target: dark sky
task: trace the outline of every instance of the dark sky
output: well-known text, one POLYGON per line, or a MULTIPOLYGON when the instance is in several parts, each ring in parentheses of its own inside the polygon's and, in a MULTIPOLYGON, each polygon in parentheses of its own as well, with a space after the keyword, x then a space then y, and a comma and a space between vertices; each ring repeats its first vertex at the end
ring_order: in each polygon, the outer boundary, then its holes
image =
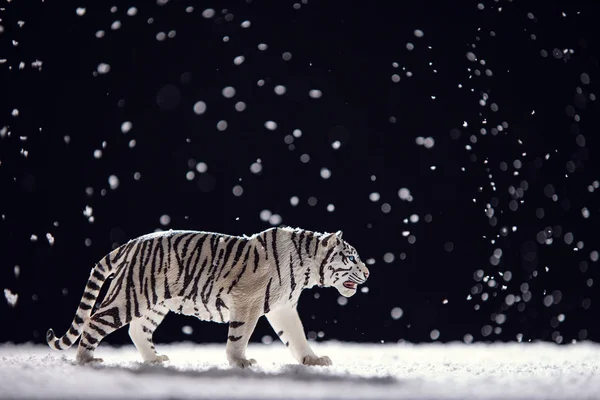
MULTIPOLYGON (((574 1, 315 1, 183 1, 135 2, 61 1, 11 1, 0 12, 0 51, 3 101, 0 120, 0 283, 9 295, 0 304, 3 326, 0 341, 41 341, 49 326, 61 334, 69 327, 91 267, 115 246, 156 229, 189 229, 248 235, 279 224, 319 231, 344 230, 344 236, 370 264, 369 288, 340 305, 336 289, 316 289, 303 294, 299 308, 309 337, 355 341, 480 341, 549 340, 562 343, 585 339, 600 340, 598 237, 600 202, 598 79, 598 5, 574 1), (15 306, 9 306, 10 293, 19 294, 15 306)), ((170 314, 155 334, 157 341, 225 342, 226 327, 170 314), (192 326, 192 336, 182 331, 182 326, 192 326)), ((273 334, 265 320, 260 322, 252 340, 273 334)), ((106 338, 109 343, 127 343, 126 328, 106 338)))

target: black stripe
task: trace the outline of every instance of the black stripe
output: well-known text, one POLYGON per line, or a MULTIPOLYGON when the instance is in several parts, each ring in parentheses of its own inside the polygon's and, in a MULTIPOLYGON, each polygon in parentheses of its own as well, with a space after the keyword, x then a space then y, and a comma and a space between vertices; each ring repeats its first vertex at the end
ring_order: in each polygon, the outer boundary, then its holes
MULTIPOLYGON (((207 277, 207 278, 200 294, 201 295, 201 299, 205 307, 209 300, 212 293, 212 288, 213 290, 215 276, 214 275, 216 269, 213 269, 213 271, 211 275, 207 277)), ((209 266, 209 273, 212 267, 213 266, 209 266)))
POLYGON ((98 339, 95 338, 90 335, 89 333, 85 332, 83 334, 83 339, 84 339, 92 345, 98 343, 98 339))
POLYGON ((101 302, 101 307, 107 306, 115 300, 121 292, 123 282, 125 275, 126 269, 122 266, 117 272, 112 284, 111 285, 112 289, 107 293, 102 303, 101 302))
POLYGON ((101 307, 109 304, 117 298, 121 292, 122 285, 125 277, 126 269, 127 265, 128 265, 126 261, 128 257, 136 242, 130 241, 126 246, 122 246, 114 260, 117 260, 120 258, 122 253, 124 253, 123 256, 125 262, 122 262, 118 267, 117 275, 121 274, 120 275, 112 292, 107 293, 106 297, 101 305, 101 307))
POLYGON ((159 257, 158 268, 156 272, 157 274, 161 273, 164 266, 165 250, 164 237, 159 238, 160 242, 160 243, 157 247, 159 257))
POLYGON ((306 271, 305 274, 305 280, 303 284, 303 288, 307 286, 309 282, 311 269, 310 270, 310 266, 308 266, 306 271))
POLYGON ((184 281, 182 287, 179 294, 180 296, 184 296, 185 292, 192 281, 194 276, 194 272, 195 272, 198 265, 198 262, 202 254, 202 246, 207 236, 203 235, 198 238, 196 245, 195 252, 191 254, 188 259, 186 267, 185 266, 184 281), (192 262, 196 255, 196 262, 194 268, 191 268, 192 262))
MULTIPOLYGON (((151 268, 150 259, 152 255, 154 248, 155 239, 151 239, 153 240, 148 240, 147 252, 144 258, 144 253, 142 256, 142 264, 144 268, 144 273, 152 274, 151 273, 151 268)), ((148 286, 149 279, 147 278, 144 280, 145 284, 144 288, 147 293, 149 284, 148 286)), ((147 299, 150 303, 150 299, 147 295, 147 299)))
POLYGON ((230 335, 229 337, 228 335, 228 340, 229 340, 234 342, 239 340, 243 337, 241 336, 236 336, 230 335))
POLYGON ((337 273, 342 272, 351 271, 353 267, 345 268, 337 268, 335 269, 331 267, 332 272, 331 273, 332 278, 334 274, 337 273))
POLYGON ((90 323, 89 326, 89 327, 97 332, 103 337, 107 335, 106 331, 102 329, 94 324, 90 323))
MULTIPOLYGON (((228 308, 220 296, 220 291, 219 294, 218 294, 215 302, 215 306, 220 316, 221 322, 224 322, 224 320, 221 309, 224 308, 228 308)), ((223 289, 222 287, 221 290, 223 289)))
MULTIPOLYGON (((307 232, 303 231, 301 232, 300 233, 300 242, 298 244, 298 249, 301 253, 302 252, 302 239, 303 241, 305 237, 306 239, 306 233, 307 232)), ((300 254, 300 260, 301 260, 305 257, 302 257, 302 254, 300 254)))
POLYGON ((254 273, 256 272, 259 265, 259 254, 257 249, 255 245, 254 250, 254 267, 253 271, 254 273))
POLYGON ((101 272, 104 272, 105 270, 101 263, 103 262, 101 261, 95 265, 94 271, 97 270, 101 272))
POLYGON ((268 256, 267 247, 266 243, 265 238, 259 235, 257 238, 260 243, 265 251, 265 259, 268 260, 268 256))
POLYGON ((238 262, 247 244, 247 240, 245 239, 238 239, 239 241, 238 248, 237 246, 236 252, 233 259, 231 268, 228 271, 228 272, 223 275, 223 278, 227 278, 229 275, 237 265, 238 262))
POLYGON ((112 264, 110 258, 110 252, 108 255, 104 257, 105 262, 109 273, 111 273, 113 269, 112 264))
POLYGON ((208 307, 208 303, 207 302, 203 302, 203 305, 206 311, 209 315, 209 320, 212 321, 213 321, 214 318, 213 317, 212 313, 208 307))
MULTIPOLYGON (((173 244, 173 249, 175 252, 177 257, 179 253, 177 249, 177 247, 179 244, 188 234, 180 234, 178 235, 177 235, 173 244)), ((174 234, 173 236, 175 236, 174 234)))
POLYGON ((206 263, 208 266, 207 275, 208 275, 200 293, 201 299, 204 304, 208 312, 208 309, 206 306, 208 299, 205 294, 208 286, 214 278, 214 268, 216 263, 215 260, 217 253, 218 247, 218 243, 217 235, 212 235, 210 239, 210 258, 205 259, 206 263))
POLYGON ((134 258, 132 259, 132 263, 134 267, 136 264, 139 264, 138 273, 138 277, 137 282, 139 283, 140 287, 140 293, 142 292, 142 288, 144 271, 145 271, 143 262, 144 258, 144 255, 148 246, 148 241, 144 240, 141 244, 139 251, 139 260, 137 260, 137 251, 135 255, 134 253, 134 258))
POLYGON ((229 324, 230 327, 233 328, 237 328, 245 324, 245 322, 241 321, 230 321, 229 324))
POLYGON ((245 248, 248 243, 248 240, 244 239, 241 239, 236 251, 233 262, 233 266, 234 265, 238 262, 242 255, 245 248))
MULTIPOLYGON (((164 264, 164 248, 161 254, 161 264, 162 264, 161 268, 165 266, 165 271, 163 271, 164 283, 164 298, 166 299, 171 298, 168 282, 168 274, 166 270, 169 267, 168 262, 164 264)), ((170 254, 171 250, 171 236, 167 236, 167 251, 168 249, 167 258, 169 260, 171 260, 170 254)))
POLYGON ((72 344, 71 340, 66 336, 62 337, 62 342, 65 346, 70 347, 72 344))
POLYGON ((302 253, 301 246, 302 241, 304 234, 302 230, 298 244, 296 241, 296 232, 294 231, 291 238, 292 242, 297 253, 300 261, 300 266, 303 267, 303 261, 301 251, 302 253))
POLYGON ((291 299, 293 295, 293 293, 296 287, 296 285, 294 273, 293 262, 292 254, 290 251, 290 277, 291 293, 290 291, 289 299, 291 299))
POLYGON ((302 241, 304 240, 306 234, 305 231, 301 231, 298 245, 298 249, 299 257, 301 262, 301 266, 303 266, 303 258, 301 252, 302 245, 302 241))
POLYGON ((87 344, 82 341, 81 340, 80 345, 89 351, 94 351, 95 349, 95 347, 87 345, 87 344))
POLYGON ((119 313, 119 307, 114 307, 105 311, 97 312, 94 316, 95 320, 100 322, 105 325, 118 329, 123 325, 119 313), (111 322, 104 319, 99 319, 105 316, 112 317, 113 321, 111 322))
MULTIPOLYGON (((196 236, 196 234, 192 233, 189 234, 189 239, 185 242, 182 251, 182 259, 186 259, 184 258, 186 257, 189 245, 191 242, 196 236)), ((185 236, 187 236, 186 234, 185 236)))
POLYGON ((178 283, 184 270, 184 265, 183 260, 185 260, 185 255, 187 254, 187 250, 189 243, 193 238, 193 234, 184 234, 177 237, 174 242, 175 257, 177 262, 178 268, 178 272, 177 281, 178 283), (184 243, 184 246, 181 253, 177 248, 179 244, 182 240, 190 235, 189 240, 184 243))
POLYGON ((272 279, 273 278, 271 278, 268 283, 266 290, 264 302, 264 312, 265 314, 269 313, 270 309, 269 301, 270 297, 270 290, 272 279))
POLYGON ((320 280, 320 285, 323 286, 324 284, 324 268, 331 254, 334 250, 335 248, 333 247, 329 249, 326 255, 322 261, 319 268, 320 280))
POLYGON ((233 280, 229 288, 227 293, 229 294, 233 288, 240 280, 244 273, 246 269, 248 264, 248 260, 250 251, 250 247, 248 247, 247 251, 244 257, 243 264, 243 266, 240 272, 237 277, 233 280))
POLYGON ((92 306, 82 302, 80 302, 79 307, 79 309, 86 311, 91 309, 92 307, 92 306))
POLYGON ((305 245, 307 255, 310 257, 310 244, 313 238, 313 234, 311 233, 307 233, 306 238, 306 247, 305 245))
POLYGON ((284 331, 282 330, 281 330, 276 334, 280 337, 283 335, 284 331))
POLYGON ((126 302, 126 314, 125 323, 129 323, 133 319, 132 312, 132 303, 133 303, 135 316, 138 316, 139 312, 138 306, 137 295, 135 287, 134 274, 134 270, 137 263, 136 261, 141 247, 140 245, 137 245, 131 261, 127 266, 128 272, 125 290, 126 302))
POLYGON ((90 280, 89 280, 87 284, 87 288, 88 290, 92 290, 96 291, 100 290, 100 286, 99 286, 94 282, 90 280))
POLYGON ((223 248, 219 249, 219 250, 216 263, 215 262, 213 266, 210 267, 214 267, 212 271, 212 277, 213 279, 216 275, 217 270, 219 270, 219 268, 221 265, 222 267, 224 254, 226 250, 223 248))
POLYGON ((76 314, 74 318, 74 323, 78 325, 81 325, 84 321, 80 316, 76 314))
POLYGON ((134 241, 129 241, 127 244, 120 246, 119 250, 112 261, 112 262, 117 263, 118 263, 121 257, 125 254, 125 256, 129 252, 131 248, 135 243, 134 241))
POLYGON ((82 298, 88 300, 92 301, 96 300, 96 295, 92 293, 90 293, 86 291, 83 295, 82 298))
POLYGON ((92 276, 96 279, 101 282, 104 282, 105 278, 97 269, 94 269, 92 276))
POLYGON ((279 280, 280 285, 282 284, 280 268, 279 263, 279 259, 278 252, 276 244, 277 238, 277 228, 272 229, 272 245, 274 258, 275 260, 276 268, 279 280))
POLYGON ((126 265, 126 261, 131 251, 136 244, 137 242, 132 240, 127 243, 127 244, 120 247, 118 252, 113 261, 113 263, 117 263, 120 266, 126 265))
POLYGON ((289 342, 287 342, 285 343, 286 347, 289 347, 289 342))
POLYGON ((79 331, 72 325, 69 329, 68 334, 72 336, 77 337, 79 336, 79 331))
POLYGON ((208 262, 208 257, 205 257, 201 267, 198 272, 194 281, 194 284, 192 285, 192 289, 189 296, 192 298, 194 303, 197 303, 197 299, 199 286, 199 281, 202 276, 202 274, 205 269, 208 262))
POLYGON ((155 239, 157 242, 152 259, 150 274, 150 287, 152 295, 152 303, 155 304, 158 302, 158 296, 156 292, 156 286, 157 264, 157 255, 159 254, 159 250, 162 249, 162 238, 155 239))
POLYGON ((154 245, 156 241, 156 239, 152 238, 154 239, 147 239, 148 245, 148 250, 145 257, 142 258, 144 266, 148 265, 154 249, 154 245))
POLYGON ((228 243, 227 244, 226 249, 222 263, 220 261, 219 264, 221 268, 217 278, 218 279, 219 279, 231 255, 234 246, 237 242, 239 248, 240 244, 238 240, 232 240, 228 243))
POLYGON ((217 234, 215 234, 210 236, 210 244, 211 256, 210 263, 211 265, 213 264, 212 260, 213 261, 217 253, 219 243, 217 234))
POLYGON ((146 301, 146 308, 150 309, 151 307, 151 306, 148 289, 148 277, 146 277, 144 281, 143 290, 143 296, 146 301))
POLYGON ((217 262, 215 262, 213 257, 213 262, 209 268, 209 272, 212 270, 211 274, 207 279, 201 293, 202 300, 205 305, 208 303, 213 290, 215 281, 216 273, 222 261, 225 249, 221 248, 217 258, 217 262))

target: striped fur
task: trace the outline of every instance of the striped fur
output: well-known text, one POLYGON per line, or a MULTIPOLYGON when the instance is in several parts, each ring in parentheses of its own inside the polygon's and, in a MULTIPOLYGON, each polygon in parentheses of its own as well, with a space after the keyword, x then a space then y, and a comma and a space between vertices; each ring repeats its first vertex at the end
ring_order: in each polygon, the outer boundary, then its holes
POLYGON ((93 352, 103 338, 120 327, 130 324, 130 336, 145 361, 164 361, 167 357, 156 354, 151 336, 168 311, 194 316, 200 319, 229 324, 227 356, 231 364, 243 367, 252 365, 252 360, 245 359, 245 350, 250 336, 260 316, 265 314, 277 332, 286 332, 281 338, 298 361, 309 365, 328 362, 316 358, 308 346, 296 309, 301 290, 315 285, 336 287, 342 295, 349 297, 355 293, 357 284, 364 283, 369 273, 353 247, 341 239, 341 232, 329 234, 285 227, 272 228, 249 237, 241 237, 209 232, 185 231, 172 231, 154 233, 134 239, 105 256, 93 269, 71 326, 64 336, 57 338, 51 328, 47 334, 47 341, 52 349, 61 350, 68 348, 81 336, 76 359, 81 363, 93 360, 93 352), (113 279, 103 300, 92 316, 92 311, 103 283, 110 274, 113 279))

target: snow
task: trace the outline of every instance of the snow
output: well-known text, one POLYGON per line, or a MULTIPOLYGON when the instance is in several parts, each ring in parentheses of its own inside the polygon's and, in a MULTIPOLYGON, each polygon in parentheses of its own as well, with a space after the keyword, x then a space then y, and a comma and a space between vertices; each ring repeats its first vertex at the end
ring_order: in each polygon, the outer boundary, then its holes
POLYGON ((474 344, 356 344, 329 342, 311 344, 318 354, 331 356, 334 367, 306 367, 295 364, 286 348, 279 343, 271 345, 251 344, 247 355, 257 359, 259 365, 250 370, 231 369, 226 363, 224 344, 199 345, 186 343, 156 345, 159 353, 168 355, 171 361, 162 365, 142 364, 134 346, 115 348, 103 344, 95 354, 105 360, 103 364, 80 366, 73 363, 75 349, 60 353, 41 345, 0 345, 0 396, 4 398, 101 398, 258 399, 359 399, 585 399, 598 398, 600 391, 600 345, 586 342, 560 346, 548 343, 474 344))
POLYGON ((14 293, 9 289, 5 288, 4 291, 4 295, 8 305, 14 308, 17 304, 18 298, 18 294, 14 293))
POLYGON ((309 91, 309 96, 312 98, 316 99, 321 97, 322 95, 322 91, 317 89, 313 89, 309 91))
POLYGON ((215 10, 210 8, 203 10, 202 15, 203 17, 208 19, 213 17, 215 14, 215 10))
POLYGON ((246 104, 242 101, 240 101, 236 103, 235 106, 236 111, 241 112, 245 110, 246 108, 246 104))
POLYGON ((109 72, 111 67, 109 64, 105 63, 99 63, 97 67, 97 72, 101 74, 105 74, 109 72))

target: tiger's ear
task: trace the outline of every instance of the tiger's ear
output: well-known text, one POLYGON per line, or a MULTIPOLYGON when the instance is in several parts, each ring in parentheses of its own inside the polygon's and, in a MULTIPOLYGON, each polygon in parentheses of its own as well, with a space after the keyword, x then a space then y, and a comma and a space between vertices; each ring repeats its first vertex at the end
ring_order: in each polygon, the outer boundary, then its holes
POLYGON ((326 235, 322 237, 321 242, 322 246, 324 247, 328 247, 328 245, 333 244, 337 243, 336 242, 335 238, 334 238, 336 234, 332 233, 327 233, 326 235))
POLYGON ((336 236, 340 239, 342 239, 343 232, 340 230, 339 229, 336 233, 336 236))

